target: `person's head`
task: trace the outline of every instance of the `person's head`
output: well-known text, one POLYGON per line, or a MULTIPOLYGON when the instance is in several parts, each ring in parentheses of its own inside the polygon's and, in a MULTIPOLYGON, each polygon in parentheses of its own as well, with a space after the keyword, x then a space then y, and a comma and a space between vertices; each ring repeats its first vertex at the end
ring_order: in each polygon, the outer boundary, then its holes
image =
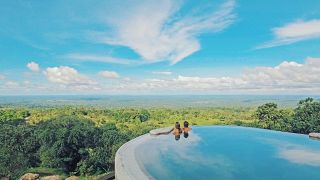
POLYGON ((180 123, 178 122, 175 123, 175 128, 178 129, 180 129, 180 123))
POLYGON ((184 132, 184 138, 188 138, 189 134, 188 132, 184 132))
POLYGON ((188 128, 189 124, 187 121, 184 121, 184 127, 187 128, 188 128))

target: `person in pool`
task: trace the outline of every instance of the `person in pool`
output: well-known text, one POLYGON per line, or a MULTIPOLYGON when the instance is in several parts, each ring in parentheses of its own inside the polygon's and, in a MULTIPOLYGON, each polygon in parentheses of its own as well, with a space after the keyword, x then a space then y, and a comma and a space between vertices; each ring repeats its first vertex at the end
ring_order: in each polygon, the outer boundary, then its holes
POLYGON ((180 123, 178 122, 176 122, 175 125, 173 132, 173 134, 181 134, 182 132, 182 128, 181 130, 180 123))
POLYGON ((184 125, 183 129, 184 137, 187 138, 188 138, 189 134, 189 132, 193 129, 189 127, 189 123, 186 121, 184 121, 184 125))
POLYGON ((182 134, 182 128, 181 130, 180 123, 178 122, 176 122, 175 125, 173 132, 173 135, 175 135, 175 140, 179 140, 180 138, 181 132, 182 134))

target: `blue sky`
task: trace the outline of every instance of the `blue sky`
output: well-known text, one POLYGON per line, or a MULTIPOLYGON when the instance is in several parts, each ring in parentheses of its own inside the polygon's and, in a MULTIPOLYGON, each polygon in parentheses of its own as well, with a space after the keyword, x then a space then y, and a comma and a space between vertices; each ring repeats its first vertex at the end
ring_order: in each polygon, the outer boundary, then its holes
POLYGON ((77 0, 35 1, 14 0, 0 2, 0 95, 59 94, 320 94, 320 0, 301 0, 263 1, 233 0, 196 1, 186 0, 156 0, 94 1, 77 0))

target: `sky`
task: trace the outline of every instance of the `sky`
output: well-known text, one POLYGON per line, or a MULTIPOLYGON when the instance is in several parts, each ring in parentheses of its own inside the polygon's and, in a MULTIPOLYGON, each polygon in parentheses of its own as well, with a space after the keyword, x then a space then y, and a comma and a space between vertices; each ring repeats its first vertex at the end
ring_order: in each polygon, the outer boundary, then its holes
POLYGON ((186 0, 105 0, 67 0, 44 1, 32 0, 12 0, 10 1, 0 1, 0 95, 32 95, 93 94, 98 95, 127 94, 131 95, 158 94, 267 94, 279 94, 283 95, 300 94, 320 94, 320 0, 271 0, 265 1, 243 0, 204 0, 200 1, 186 0))

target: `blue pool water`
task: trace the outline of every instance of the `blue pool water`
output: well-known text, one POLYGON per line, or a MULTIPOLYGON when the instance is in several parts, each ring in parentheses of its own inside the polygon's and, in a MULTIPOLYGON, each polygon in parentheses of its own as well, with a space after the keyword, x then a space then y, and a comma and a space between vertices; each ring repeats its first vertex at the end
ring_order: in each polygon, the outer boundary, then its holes
POLYGON ((188 138, 184 138, 183 133, 178 141, 173 135, 162 135, 154 137, 146 141, 137 147, 135 151, 136 158, 142 170, 148 175, 155 179, 228 179, 239 179, 248 180, 252 179, 263 180, 288 180, 302 179, 315 180, 320 180, 320 141, 310 139, 305 135, 294 134, 261 129, 227 126, 210 126, 206 127, 194 127, 188 138))

